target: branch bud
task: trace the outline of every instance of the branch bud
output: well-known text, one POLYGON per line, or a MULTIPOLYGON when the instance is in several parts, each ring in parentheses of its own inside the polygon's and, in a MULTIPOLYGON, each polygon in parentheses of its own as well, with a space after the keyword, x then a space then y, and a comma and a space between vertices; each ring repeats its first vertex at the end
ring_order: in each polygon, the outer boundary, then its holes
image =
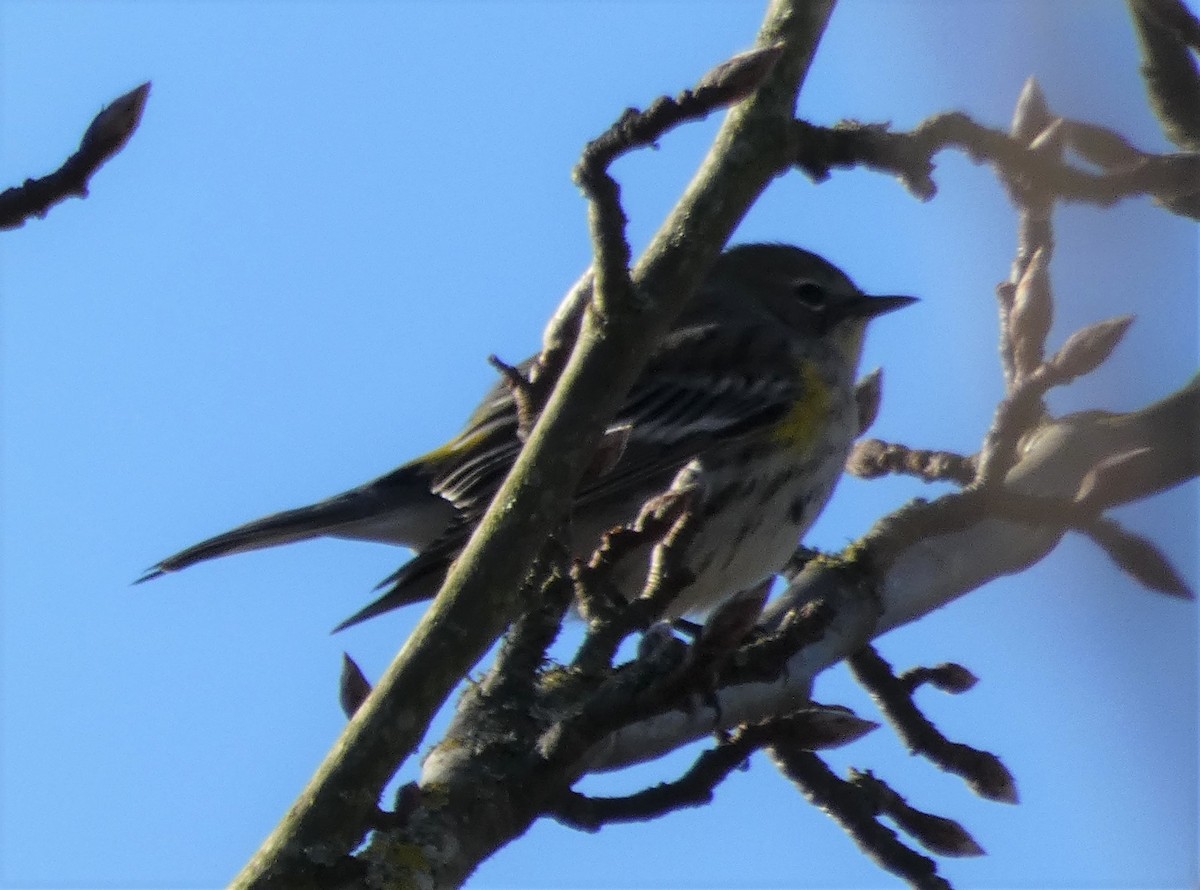
POLYGON ((1101 547, 1119 568, 1147 588, 1181 599, 1194 600, 1195 595, 1162 552, 1148 539, 1128 531, 1113 520, 1101 519, 1080 530, 1101 547))
POLYGON ((876 368, 858 382, 855 389, 855 398, 858 416, 858 436, 863 435, 875 422, 881 405, 883 374, 882 369, 876 368))
POLYGON ((94 152, 105 158, 111 157, 126 144, 139 125, 152 83, 146 82, 118 98, 101 110, 89 126, 80 143, 80 152, 94 152))
POLYGON ((1010 128, 1010 134, 1015 140, 1028 145, 1054 119, 1048 107, 1044 94, 1035 78, 1031 76, 1026 81, 1018 98, 1010 128))
POLYGON ((735 56, 716 66, 704 75, 697 84, 694 93, 711 90, 722 94, 722 104, 733 105, 751 95, 766 79, 784 53, 784 44, 775 44, 767 47, 755 49, 735 56))
POLYGON ((1048 362, 1048 374, 1056 385, 1062 385, 1094 370, 1108 358, 1121 340, 1134 319, 1134 315, 1126 315, 1093 324, 1071 335, 1060 349, 1048 362))
POLYGON ((372 691, 371 685, 357 664, 347 653, 343 653, 343 659, 342 668, 339 680, 339 703, 347 719, 351 719, 372 691))
POLYGON ((772 578, 723 600, 712 612, 704 623, 696 643, 696 658, 708 657, 732 651, 742 644, 753 630, 764 607, 770 592, 772 578))
POLYGON ((847 707, 835 705, 821 705, 814 702, 811 707, 807 707, 778 722, 774 734, 776 739, 809 751, 824 750, 845 746, 879 728, 879 723, 860 717, 847 707))

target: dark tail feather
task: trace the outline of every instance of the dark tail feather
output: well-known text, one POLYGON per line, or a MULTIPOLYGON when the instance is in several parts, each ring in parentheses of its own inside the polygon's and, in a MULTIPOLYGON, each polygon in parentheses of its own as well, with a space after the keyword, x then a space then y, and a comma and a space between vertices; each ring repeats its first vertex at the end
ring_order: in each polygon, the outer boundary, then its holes
POLYGON ((135 585, 154 579, 166 573, 167 572, 157 565, 147 570, 132 583, 135 585))
POLYGON ((153 566, 133 583, 142 583, 167 573, 177 571, 203 561, 235 553, 265 548, 335 533, 339 527, 363 520, 362 505, 345 496, 313 505, 277 513, 243 525, 194 545, 165 559, 153 566))
POLYGON ((389 586, 384 594, 336 626, 330 633, 336 633, 372 618, 402 607, 431 599, 436 595, 444 580, 452 559, 442 552, 428 552, 415 557, 386 579, 376 586, 376 590, 389 586))
POLYGON ((406 465, 367 484, 309 506, 280 512, 243 525, 188 548, 152 566, 136 583, 140 583, 212 558, 324 536, 329 536, 402 545, 420 549, 438 538, 455 516, 455 508, 450 502, 431 491, 426 466, 418 461, 406 465))

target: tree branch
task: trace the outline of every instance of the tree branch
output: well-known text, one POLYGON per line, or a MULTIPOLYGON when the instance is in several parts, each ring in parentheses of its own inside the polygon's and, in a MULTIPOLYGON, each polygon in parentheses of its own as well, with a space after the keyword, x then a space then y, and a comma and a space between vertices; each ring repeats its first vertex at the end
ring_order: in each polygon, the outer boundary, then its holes
POLYGON ((931 117, 909 132, 891 132, 886 125, 846 122, 830 129, 799 120, 793 123, 794 164, 816 182, 827 179, 832 168, 866 167, 898 176, 915 196, 926 201, 934 196, 937 189, 932 177, 934 155, 948 148, 959 148, 976 162, 988 162, 1003 168, 1006 174, 1019 176, 1030 188, 1055 195, 1059 199, 1107 206, 1132 196, 1151 195, 1170 208, 1178 201, 1194 196, 1200 189, 1200 155, 1189 153, 1162 155, 1142 154, 1137 162, 1110 172, 1095 173, 1075 167, 1036 149, 1003 132, 983 126, 961 112, 950 112, 931 117))
MULTIPOLYGON (((800 4, 779 1, 771 4, 757 46, 783 46, 782 55, 756 94, 729 114, 705 163, 632 274, 640 299, 631 305, 606 293, 607 314, 585 311, 573 353, 516 463, 425 616, 287 816, 233 883, 238 887, 295 887, 307 885, 362 844, 383 787, 421 740, 433 715, 467 671, 484 655, 514 615, 517 591, 544 539, 566 514, 574 488, 587 466, 601 434, 658 339, 683 306, 739 221, 778 170, 785 127, 832 7, 832 0, 800 4)), ((416 863, 386 855, 402 839, 379 839, 369 860, 393 880, 408 872, 444 886, 459 883, 487 855, 525 826, 479 819, 479 809, 464 813, 445 808, 438 821, 443 829, 430 849, 439 852, 416 863), (465 834, 455 819, 472 818, 475 830, 465 834)))
POLYGON ((1165 136, 1178 146, 1193 151, 1200 151, 1200 71, 1193 53, 1200 52, 1200 22, 1181 0, 1128 0, 1143 58, 1142 73, 1151 107, 1162 124, 1165 136))
MULTIPOLYGON (((760 51, 725 65, 690 92, 627 115, 586 150, 576 178, 587 195, 595 261, 546 328, 543 355, 524 378, 509 377, 525 401, 522 454, 425 617, 305 792, 234 886, 459 885, 486 857, 550 812, 586 825, 633 814, 650 815, 703 798, 727 771, 728 762, 707 765, 695 780, 630 799, 591 804, 568 791, 583 773, 643 761, 710 732, 773 720, 807 706, 815 675, 890 629, 918 618, 993 578, 1025 567, 1048 553, 1067 530, 1081 527, 1142 580, 1166 577, 1144 547, 1097 512, 1197 474, 1195 443, 1200 426, 1200 377, 1164 402, 1125 416, 1090 412, 1052 421, 1043 410, 1044 391, 1103 362, 1127 321, 1105 322, 1079 334, 1047 360, 1044 347, 1052 308, 1046 270, 1051 248, 1048 208, 1058 199, 1107 203, 1139 193, 1175 203, 1200 191, 1200 157, 1149 157, 1095 129, 1053 119, 1032 85, 1010 135, 980 126, 962 114, 938 115, 906 135, 859 123, 827 130, 793 119, 794 102, 833 4, 776 1, 759 36, 760 51), (420 742, 434 712, 521 610, 520 591, 550 532, 562 521, 604 429, 656 342, 685 304, 741 217, 774 176, 796 164, 820 179, 834 166, 859 164, 897 173, 922 198, 933 195, 932 156, 947 146, 994 163, 1024 215, 1017 263, 1001 295, 1008 393, 978 460, 942 455, 969 490, 905 508, 881 521, 843 557, 811 559, 751 637, 746 615, 760 607, 751 597, 727 615, 729 632, 688 644, 668 631, 645 634, 639 658, 614 668, 612 653, 630 629, 650 620, 612 621, 609 636, 595 635, 571 669, 543 669, 542 656, 570 594, 561 571, 543 614, 524 610, 490 675, 465 693, 448 736, 426 759, 420 785, 406 785, 392 815, 377 810, 381 789, 420 742), (747 90, 743 76, 762 86, 730 113, 700 171, 631 274, 618 186, 606 170, 618 154, 659 138, 671 125, 719 105, 710 90, 728 85, 738 97, 747 90), (1155 448, 1155 470, 1114 486, 1110 468, 1155 448), (1062 151, 1071 140, 1106 172, 1095 173, 1063 163, 1062 151), (1035 496, 1057 508, 1036 516, 1026 511, 1035 496)), ((914 830, 958 850, 970 850, 969 836, 906 806, 890 789, 866 782, 914 830)), ((786 773, 821 782, 819 767, 794 739, 770 737, 773 750, 786 773)), ((941 886, 935 872, 882 839, 874 850, 905 861, 924 886, 941 886)), ((876 396, 863 388, 859 425, 869 425, 876 396)))
POLYGON ((0 230, 9 230, 21 227, 29 217, 44 218, 54 205, 71 197, 87 198, 90 179, 106 162, 123 148, 139 125, 151 84, 147 82, 115 100, 99 112, 86 130, 79 147, 58 170, 42 178, 26 180, 23 184, 0 193, 0 230))
MULTIPOLYGON (((942 523, 936 516, 963 495, 951 494, 929 503, 914 503, 879 521, 862 539, 848 547, 852 563, 827 558, 810 561, 783 595, 770 603, 761 622, 767 628, 779 626, 793 610, 807 603, 822 603, 830 620, 818 640, 804 643, 770 682, 744 682, 732 674, 715 691, 715 701, 688 712, 669 711, 620 729, 590 752, 590 770, 614 770, 651 759, 717 730, 803 707, 812 682, 819 673, 891 630, 917 620, 1000 576, 1019 572, 1051 552, 1066 531, 1066 526, 1015 521, 998 503, 989 509, 987 499, 979 498, 979 508, 942 523)), ((1154 471, 1127 475, 1104 501, 1109 507, 1131 502, 1200 475, 1200 459, 1194 444, 1200 440, 1200 378, 1198 374, 1186 386, 1160 401, 1130 414, 1088 411, 1045 422, 1027 439, 1018 462, 1006 475, 1001 491, 1071 501, 1097 466, 1143 448, 1159 448, 1154 471)))

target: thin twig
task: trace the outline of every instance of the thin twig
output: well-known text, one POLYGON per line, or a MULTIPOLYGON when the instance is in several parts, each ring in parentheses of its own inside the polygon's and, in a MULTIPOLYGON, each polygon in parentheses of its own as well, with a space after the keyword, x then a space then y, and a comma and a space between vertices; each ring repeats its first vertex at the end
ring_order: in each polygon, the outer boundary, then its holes
POLYGON ((913 753, 920 754, 941 768, 963 778, 975 792, 986 798, 1015 804, 1017 797, 1015 780, 995 755, 946 739, 916 706, 905 683, 894 675, 890 665, 869 645, 846 661, 855 678, 871 695, 898 735, 913 753))
POLYGON ((31 217, 44 218, 53 206, 70 197, 87 198, 90 179, 106 162, 123 148, 139 125, 151 84, 146 82, 118 98, 99 112, 87 129, 76 152, 70 156, 58 170, 40 179, 27 179, 23 184, 0 193, 0 230, 18 229, 31 217))

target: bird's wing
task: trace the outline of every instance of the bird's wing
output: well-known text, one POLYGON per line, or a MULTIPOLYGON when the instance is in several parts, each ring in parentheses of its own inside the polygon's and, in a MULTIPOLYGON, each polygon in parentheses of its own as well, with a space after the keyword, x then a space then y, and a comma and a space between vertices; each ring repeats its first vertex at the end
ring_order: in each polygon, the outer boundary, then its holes
MULTIPOLYGON (((601 502, 642 501, 665 489, 680 467, 714 447, 737 441, 779 421, 799 398, 803 387, 786 339, 760 330, 748 338, 717 336, 715 323, 678 329, 669 335, 627 397, 610 429, 628 427, 624 449, 614 464, 595 478, 584 480, 576 500, 577 509, 601 502)), ((429 458, 444 468, 435 478, 433 488, 461 511, 443 536, 379 585, 388 588, 381 597, 339 626, 338 630, 394 608, 432 596, 511 467, 521 447, 517 434, 516 406, 504 387, 493 389, 458 439, 429 458)))
MULTIPOLYGON (((763 326, 745 330, 746 336, 732 336, 716 322, 689 325, 668 334, 620 408, 609 430, 628 429, 620 458, 596 479, 585 479, 579 496, 605 494, 665 471, 671 473, 715 444, 724 444, 779 421, 799 398, 803 386, 786 334, 763 326)), ((523 446, 518 437, 516 404, 506 386, 499 384, 485 398, 461 434, 448 445, 427 457, 437 467, 431 488, 468 515, 485 510, 523 446)))
POLYGON ((439 590, 452 563, 464 546, 475 523, 464 517, 459 517, 452 522, 442 537, 416 555, 399 569, 376 586, 376 590, 385 590, 380 596, 336 626, 331 632, 335 633, 392 610, 433 598, 439 590))
POLYGON ((599 501, 618 501, 630 498, 647 498, 667 487, 675 473, 690 460, 753 435, 781 420, 799 399, 804 385, 786 335, 768 328, 747 329, 746 336, 732 336, 728 327, 718 333, 717 323, 689 327, 672 332, 630 392, 613 425, 625 425, 630 429, 622 456, 609 471, 583 484, 575 501, 578 508, 599 501))

